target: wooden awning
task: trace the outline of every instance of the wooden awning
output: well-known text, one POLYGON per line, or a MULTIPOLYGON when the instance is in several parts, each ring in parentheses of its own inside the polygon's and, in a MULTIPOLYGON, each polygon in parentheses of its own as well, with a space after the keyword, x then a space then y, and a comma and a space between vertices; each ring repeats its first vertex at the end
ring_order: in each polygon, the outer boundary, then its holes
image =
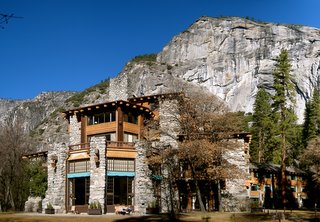
POLYGON ((86 159, 90 158, 89 154, 86 152, 83 152, 79 153, 71 153, 68 159, 69 161, 73 160, 77 160, 86 159))

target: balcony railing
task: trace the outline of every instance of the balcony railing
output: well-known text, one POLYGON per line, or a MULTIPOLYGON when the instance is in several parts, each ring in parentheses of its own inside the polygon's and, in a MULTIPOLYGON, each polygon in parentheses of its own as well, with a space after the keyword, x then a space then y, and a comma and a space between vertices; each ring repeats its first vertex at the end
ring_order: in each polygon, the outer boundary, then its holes
POLYGON ((111 141, 107 141, 107 148, 115 148, 122 149, 120 148, 129 149, 134 149, 134 143, 132 142, 121 142, 111 141))
MULTIPOLYGON (((132 142, 121 142, 111 141, 107 141, 106 146, 108 148, 125 149, 134 149, 134 143, 132 142)), ((84 150, 89 151, 90 149, 90 144, 88 143, 81 143, 79 144, 69 145, 69 152, 75 151, 79 151, 81 150, 86 151, 84 150)))
POLYGON ((88 143, 81 143, 79 144, 69 145, 69 152, 74 151, 86 150, 90 150, 90 144, 88 143))

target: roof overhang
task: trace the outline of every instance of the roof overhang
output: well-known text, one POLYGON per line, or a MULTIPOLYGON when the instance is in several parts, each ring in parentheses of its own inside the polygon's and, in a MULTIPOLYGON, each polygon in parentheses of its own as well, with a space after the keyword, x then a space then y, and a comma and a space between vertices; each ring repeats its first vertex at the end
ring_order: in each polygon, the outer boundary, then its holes
POLYGON ((77 117, 82 116, 80 115, 85 115, 102 111, 114 110, 118 108, 118 107, 122 107, 141 113, 141 114, 153 116, 154 115, 152 111, 147 107, 146 107, 132 103, 129 101, 118 100, 120 101, 115 101, 97 104, 81 107, 75 109, 71 109, 64 112, 66 118, 68 119, 70 116, 77 115, 77 117))

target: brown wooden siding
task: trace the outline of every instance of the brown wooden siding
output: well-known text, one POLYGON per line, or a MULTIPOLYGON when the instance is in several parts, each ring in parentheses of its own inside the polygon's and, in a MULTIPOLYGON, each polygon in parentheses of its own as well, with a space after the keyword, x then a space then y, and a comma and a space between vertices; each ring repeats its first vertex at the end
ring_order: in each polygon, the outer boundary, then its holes
POLYGON ((117 110, 117 119, 116 117, 117 126, 116 135, 117 141, 123 141, 123 113, 120 107, 118 107, 117 110))
POLYGON ((81 143, 86 143, 87 141, 87 134, 86 132, 87 120, 86 116, 81 116, 81 143))
POLYGON ((133 150, 125 150, 125 151, 121 149, 115 149, 111 148, 107 150, 106 156, 109 158, 113 157, 116 158, 136 158, 137 154, 137 152, 133 150))
POLYGON ((138 124, 128 123, 129 122, 124 122, 123 125, 123 130, 126 132, 135 134, 139 134, 140 130, 140 128, 138 124))
POLYGON ((92 135, 105 133, 110 132, 115 132, 116 130, 116 122, 107 122, 109 123, 104 123, 93 125, 89 125, 86 127, 86 131, 87 135, 92 135))

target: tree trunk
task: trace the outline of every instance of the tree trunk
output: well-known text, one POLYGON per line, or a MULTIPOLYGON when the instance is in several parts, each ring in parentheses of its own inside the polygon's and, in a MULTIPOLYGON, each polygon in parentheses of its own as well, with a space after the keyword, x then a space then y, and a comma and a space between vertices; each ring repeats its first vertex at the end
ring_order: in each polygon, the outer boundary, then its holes
POLYGON ((202 200, 200 188, 199 190, 198 180, 195 177, 195 170, 191 162, 189 162, 189 164, 191 168, 192 172, 192 176, 195 184, 196 192, 200 207, 200 210, 203 212, 205 212, 205 208, 202 200))
POLYGON ((286 141, 285 134, 286 133, 282 132, 282 152, 281 169, 281 190, 282 204, 284 209, 285 209, 286 201, 286 182, 285 171, 285 167, 286 149, 286 141))
POLYGON ((275 184, 274 173, 272 173, 272 191, 273 201, 272 205, 273 203, 273 208, 277 207, 276 206, 277 198, 277 193, 275 189, 275 184))
POLYGON ((220 182, 218 179, 217 184, 217 190, 218 194, 217 192, 218 201, 217 199, 218 205, 218 211, 221 212, 222 212, 221 196, 221 189, 220 182))
POLYGON ((196 180, 195 179, 195 184, 197 196, 199 203, 201 212, 205 212, 206 210, 203 203, 200 190, 198 185, 198 181, 196 180))

